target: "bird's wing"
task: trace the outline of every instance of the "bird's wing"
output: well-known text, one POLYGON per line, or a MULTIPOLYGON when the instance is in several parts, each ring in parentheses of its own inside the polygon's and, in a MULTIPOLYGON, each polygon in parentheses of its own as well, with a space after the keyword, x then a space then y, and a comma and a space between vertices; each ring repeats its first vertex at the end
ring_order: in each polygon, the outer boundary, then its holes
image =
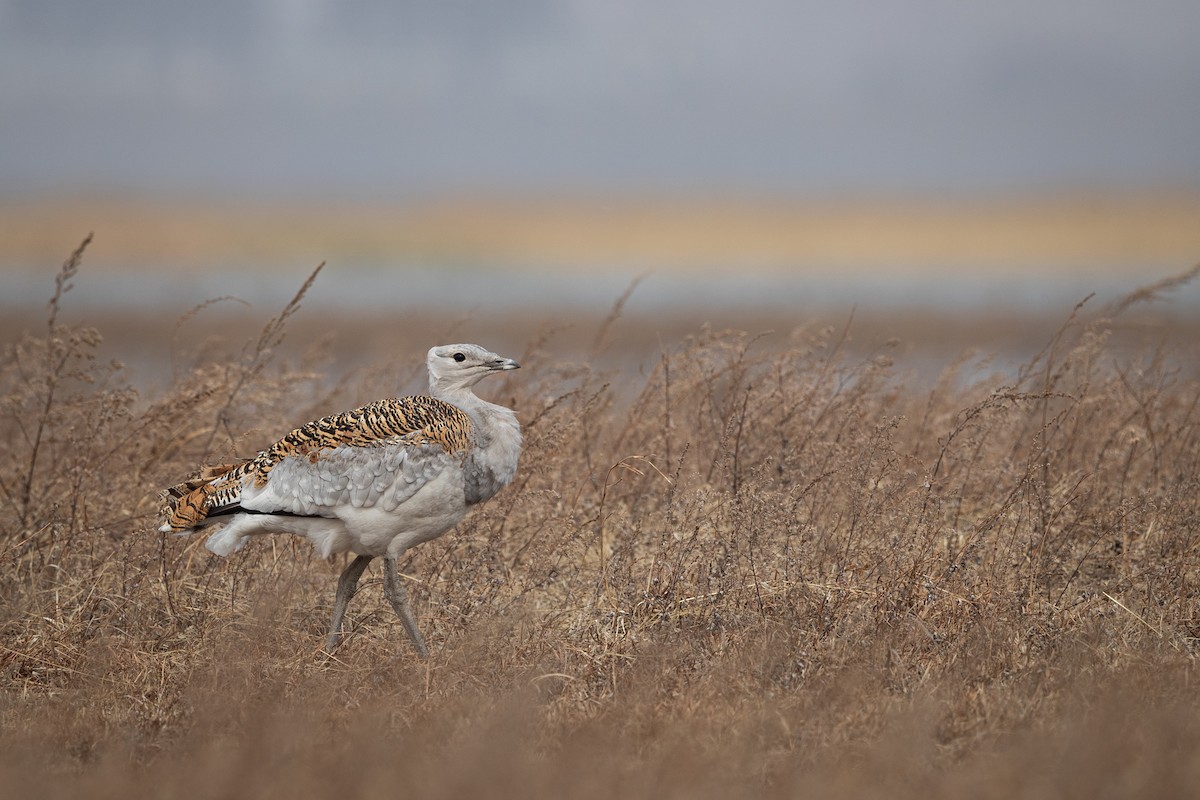
POLYGON ((238 504, 242 510, 310 516, 335 516, 341 508, 379 508, 391 512, 459 459, 438 445, 421 441, 419 434, 410 434, 395 442, 374 446, 339 446, 300 456, 286 456, 274 465, 263 484, 251 481, 242 487, 238 504))
POLYGON ((200 476, 166 491, 163 530, 187 530, 203 523, 206 518, 243 509, 268 513, 314 514, 327 515, 343 503, 358 507, 382 506, 391 510, 462 455, 470 445, 471 421, 466 413, 454 406, 431 397, 403 397, 377 401, 353 410, 314 421, 294 430, 250 460, 234 466, 213 468, 200 476))

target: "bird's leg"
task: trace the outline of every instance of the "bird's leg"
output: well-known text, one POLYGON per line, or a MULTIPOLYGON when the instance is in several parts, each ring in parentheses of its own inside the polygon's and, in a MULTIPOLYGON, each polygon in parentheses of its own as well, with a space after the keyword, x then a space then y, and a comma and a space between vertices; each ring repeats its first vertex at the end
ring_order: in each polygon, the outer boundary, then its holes
POLYGON ((428 651, 419 631, 410 607, 406 588, 399 577, 395 558, 388 554, 384 559, 384 594, 401 620, 405 628, 416 647, 422 659, 428 659, 428 651))
POLYGON ((326 651, 332 653, 338 642, 344 617, 348 603, 355 593, 359 579, 372 559, 370 555, 359 555, 348 565, 339 577, 330 629, 326 645, 326 651))

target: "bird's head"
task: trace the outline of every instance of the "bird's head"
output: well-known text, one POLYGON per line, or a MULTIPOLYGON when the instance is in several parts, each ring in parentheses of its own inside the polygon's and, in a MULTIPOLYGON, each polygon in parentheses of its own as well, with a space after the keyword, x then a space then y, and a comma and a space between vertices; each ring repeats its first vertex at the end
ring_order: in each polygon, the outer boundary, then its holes
POLYGON ((516 369, 520 366, 514 359, 503 357, 476 344, 451 344, 432 347, 428 352, 427 359, 431 392, 435 395, 469 388, 485 376, 492 373, 516 369))

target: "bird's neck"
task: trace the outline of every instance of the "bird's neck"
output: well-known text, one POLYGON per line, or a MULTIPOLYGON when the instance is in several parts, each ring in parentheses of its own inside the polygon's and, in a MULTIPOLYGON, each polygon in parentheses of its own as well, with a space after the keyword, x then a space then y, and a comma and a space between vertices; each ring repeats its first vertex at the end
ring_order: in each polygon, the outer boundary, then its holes
POLYGON ((431 392, 435 398, 454 405, 467 414, 472 422, 472 449, 465 465, 466 499, 468 504, 474 504, 488 499, 512 480, 516 471, 522 440, 519 422, 511 409, 482 400, 467 387, 456 390, 435 390, 431 392))
POLYGON ((467 411, 478 407, 483 401, 475 395, 470 386, 454 385, 449 386, 439 385, 430 387, 431 396, 467 411))
POLYGON ((470 387, 458 387, 449 389, 442 388, 431 392, 435 398, 451 404, 466 412, 472 421, 485 437, 490 438, 498 427, 506 427, 510 424, 515 424, 515 416, 510 409, 485 401, 474 394, 470 387))

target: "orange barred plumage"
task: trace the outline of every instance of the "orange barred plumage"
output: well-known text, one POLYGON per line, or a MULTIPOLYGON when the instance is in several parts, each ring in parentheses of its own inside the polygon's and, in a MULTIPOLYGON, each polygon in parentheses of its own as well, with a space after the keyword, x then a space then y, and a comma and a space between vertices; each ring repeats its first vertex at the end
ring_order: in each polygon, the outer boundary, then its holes
POLYGON ((236 464, 207 467, 196 477, 167 489, 162 496, 164 503, 161 513, 164 522, 174 531, 182 532, 197 527, 215 510, 238 503, 244 478, 252 477, 256 486, 264 485, 272 468, 289 456, 307 456, 315 460, 321 452, 341 446, 371 447, 394 443, 401 439, 411 446, 435 445, 452 454, 464 451, 470 445, 471 417, 455 406, 427 395, 380 400, 350 411, 322 418, 297 428, 251 459, 236 464))

